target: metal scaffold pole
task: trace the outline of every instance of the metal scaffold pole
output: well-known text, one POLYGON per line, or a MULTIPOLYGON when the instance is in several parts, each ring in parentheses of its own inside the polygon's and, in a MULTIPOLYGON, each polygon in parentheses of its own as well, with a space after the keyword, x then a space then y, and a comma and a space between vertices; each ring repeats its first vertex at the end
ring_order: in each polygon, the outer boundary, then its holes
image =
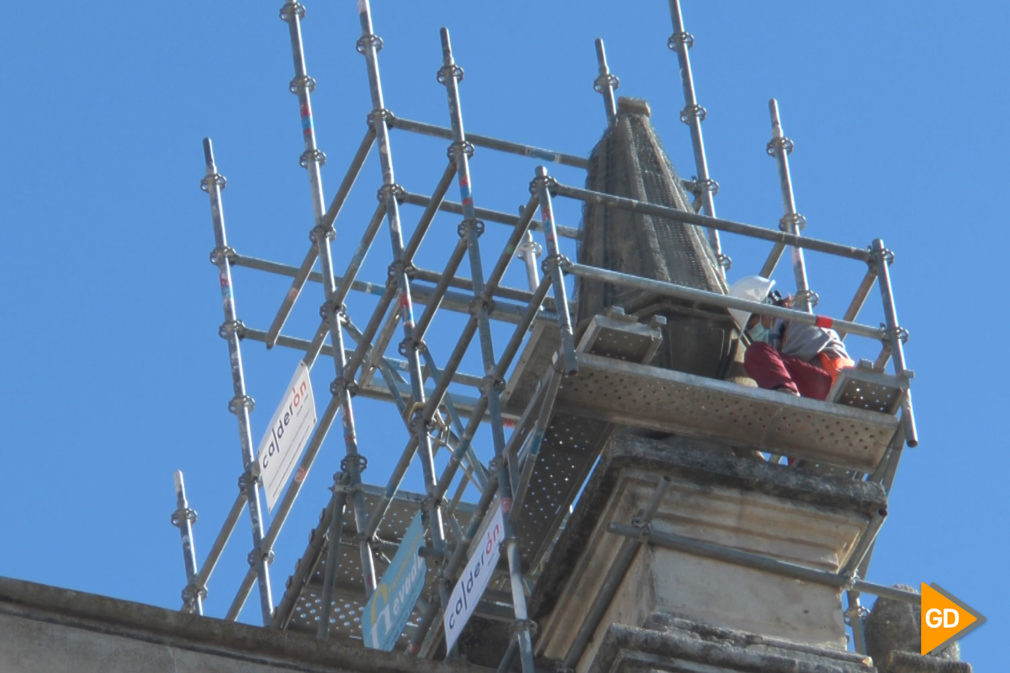
POLYGON ((203 615, 203 600, 206 596, 206 591, 203 585, 197 583, 198 573, 192 525, 197 521, 197 512, 190 508, 186 496, 184 477, 182 470, 177 470, 174 475, 177 507, 171 518, 172 524, 180 528, 183 556, 187 579, 187 584, 182 593, 184 603, 183 611, 203 615))
MULTIPOLYGON (((889 266, 894 260, 893 253, 885 247, 882 239, 875 239, 870 246, 870 251, 877 273, 885 320, 884 331, 884 340, 891 346, 894 370, 896 375, 907 379, 909 375, 904 358, 903 344, 909 334, 898 322, 890 279, 889 266)), ((907 446, 914 447, 919 443, 911 398, 911 390, 905 392, 902 404, 902 417, 907 446)))
POLYGON ((489 412, 497 472, 498 491, 504 516, 505 541, 512 596, 515 629, 524 673, 534 673, 531 630, 532 622, 528 619, 515 526, 511 519, 512 492, 504 453, 505 441, 502 419, 500 394, 505 384, 493 376, 496 366, 489 316, 489 301, 485 293, 484 274, 478 239, 483 230, 483 223, 476 218, 469 166, 469 155, 472 151, 466 140, 463 125, 458 86, 463 76, 463 70, 454 62, 448 30, 443 27, 440 31, 443 59, 437 78, 446 86, 453 138, 452 149, 455 153, 461 202, 464 209, 464 219, 460 226, 460 237, 465 240, 469 258, 483 365, 487 375, 483 388, 489 412))
POLYGON ((253 451, 249 414, 254 404, 253 398, 246 393, 240 346, 244 325, 237 318, 232 282, 230 256, 233 252, 227 245, 221 195, 226 179, 217 172, 211 140, 205 137, 203 145, 207 173, 201 182, 201 188, 209 194, 216 246, 210 259, 218 267, 224 317, 219 333, 228 343, 234 395, 229 402, 229 410, 237 416, 244 472, 239 481, 240 488, 245 494, 251 521, 253 548, 248 557, 250 565, 255 568, 260 591, 261 612, 264 625, 269 624, 272 617, 273 607, 269 575, 269 564, 273 555, 269 548, 264 548, 262 512, 258 487, 258 466, 253 451))
MULTIPOLYGON (((390 279, 395 284, 403 336, 400 348, 402 354, 407 358, 412 396, 412 405, 408 410, 407 421, 414 440, 405 453, 419 450, 425 488, 429 495, 422 506, 433 549, 440 554, 444 548, 444 531, 441 508, 437 499, 431 497, 436 481, 432 441, 428 432, 425 399, 419 351, 423 346, 416 336, 411 288, 406 267, 410 260, 405 257, 398 200, 398 195, 404 190, 395 181, 388 123, 389 111, 385 110, 377 58, 377 54, 382 45, 381 37, 374 35, 369 0, 359 0, 358 7, 362 34, 357 43, 357 50, 365 56, 372 107, 368 119, 376 133, 383 180, 379 193, 380 198, 386 205, 386 217, 390 232, 393 261, 390 270, 390 279)), ((378 522, 373 515, 366 530, 361 531, 367 537, 373 534, 378 522)), ((449 373, 444 379, 452 377, 449 373)))
MULTIPOLYGON (((297 3, 289 2, 282 8, 281 17, 288 23, 295 73, 289 89, 297 94, 305 149, 299 161, 308 172, 315 225, 309 234, 321 266, 325 300, 320 311, 333 345, 335 373, 336 377, 330 387, 331 394, 340 402, 346 456, 341 462, 341 470, 335 480, 334 489, 344 488, 350 492, 355 524, 359 533, 364 530, 367 516, 363 495, 358 488, 367 460, 359 454, 351 395, 353 385, 345 376, 346 360, 341 322, 342 308, 337 302, 339 298, 334 278, 330 241, 335 233, 332 220, 327 224, 320 169, 326 158, 316 145, 310 93, 315 87, 315 80, 307 75, 300 26, 306 10, 297 3)), ((374 590, 376 581, 374 559, 369 539, 359 535, 359 550, 363 580, 367 594, 374 590)), ((320 616, 320 637, 327 635, 330 605, 327 601, 320 616)), ((339 531, 331 532, 330 544, 335 547, 339 542, 339 531)), ((335 568, 327 567, 327 580, 331 585, 335 568)), ((340 512, 334 511, 335 518, 343 513, 342 499, 340 512)), ((324 590, 330 592, 328 585, 324 590)))
MULTIPOLYGON (((696 186, 700 193, 704 212, 710 217, 716 217, 714 202, 714 196, 718 191, 718 183, 710 177, 707 162, 701 125, 707 114, 706 109, 697 103, 688 48, 693 47, 694 37, 685 30, 679 0, 668 0, 674 31, 668 41, 668 47, 677 53, 685 104, 680 114, 681 121, 689 126, 696 167, 696 186)), ((722 269, 729 270, 731 263, 730 258, 723 253, 718 232, 713 229, 707 229, 709 241, 722 269)))
POLYGON ((619 86, 619 78, 609 71, 603 40, 599 38, 595 38, 595 46, 598 64, 598 76, 594 81, 594 90, 602 95, 608 124, 613 125, 616 120, 617 110, 616 106, 615 91, 619 86))
MULTIPOLYGON (((792 151, 794 146, 792 140, 785 136, 781 124, 777 102, 774 98, 769 101, 769 108, 772 126, 772 138, 767 145, 766 150, 768 154, 776 159, 780 181, 784 210, 784 214, 779 223, 780 230, 798 237, 806 222, 805 218, 797 212, 789 167, 788 156, 792 151)), ((809 290, 803 248, 792 246, 791 254, 796 285, 795 301, 796 309, 810 311, 817 303, 816 294, 809 290)), ((777 244, 760 275, 769 277, 782 251, 782 246, 777 244)))

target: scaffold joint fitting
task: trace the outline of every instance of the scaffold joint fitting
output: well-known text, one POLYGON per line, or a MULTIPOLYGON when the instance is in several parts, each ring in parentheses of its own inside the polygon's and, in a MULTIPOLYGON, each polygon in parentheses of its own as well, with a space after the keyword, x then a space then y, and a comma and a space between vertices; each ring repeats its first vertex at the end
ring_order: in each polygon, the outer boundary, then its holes
POLYGON ((818 305, 819 301, 819 294, 812 290, 808 289, 806 290, 797 292, 796 297, 797 299, 806 303, 806 305, 812 308, 818 305))
POLYGON ((378 121, 385 121, 390 126, 394 125, 395 118, 394 114, 388 108, 379 108, 371 111, 366 117, 366 124, 374 129, 378 121))
POLYGON ((690 124, 695 118, 700 122, 705 120, 707 116, 707 110, 702 106, 698 104, 692 104, 684 107, 680 113, 680 121, 686 124, 690 124))
POLYGON ((455 63, 448 66, 444 66, 437 71, 436 78, 439 84, 447 84, 449 76, 458 82, 462 80, 464 76, 464 70, 455 63))
POLYGON ((544 187, 553 196, 558 183, 557 183, 556 179, 549 175, 537 176, 530 182, 529 188, 530 194, 536 194, 544 187))
POLYGON ((237 336, 239 339, 243 339, 246 333, 246 328, 242 320, 237 320, 225 321, 219 328, 219 332, 218 333, 221 338, 228 339, 233 335, 237 336))
POLYGON ((541 265, 541 270, 545 273, 549 273, 553 268, 557 267, 564 271, 569 271, 572 265, 571 260, 563 254, 547 255, 541 265))
POLYGON ((693 47, 694 41, 694 37, 691 33, 684 31, 675 32, 669 37, 667 45, 670 50, 678 50, 682 44, 686 46, 689 49, 693 47))
POLYGON ((494 392, 501 393, 506 388, 506 382, 502 379, 491 374, 490 374, 483 377, 479 388, 483 394, 487 394, 493 391, 494 392))
POLYGON ((181 593, 182 600, 188 609, 192 610, 192 607, 198 598, 202 600, 207 597, 207 590, 205 585, 197 585, 192 583, 184 587, 181 593))
POLYGON ((447 148, 447 156, 449 160, 458 164, 460 163, 457 158, 457 151, 461 146, 467 159, 471 159, 474 155, 475 147, 471 142, 465 140, 463 141, 455 141, 449 144, 447 148))
POLYGON ((874 246, 871 246, 867 248, 872 261, 878 263, 882 260, 886 261, 887 265, 891 266, 895 259, 895 255, 892 250, 882 247, 878 249, 874 246))
POLYGON ((299 165, 303 168, 307 169, 310 162, 316 163, 320 166, 325 165, 327 159, 326 155, 322 150, 315 148, 316 149, 307 150, 300 155, 299 160, 299 165))
POLYGON ((897 324, 893 329, 889 329, 886 324, 881 323, 879 328, 880 334, 880 338, 886 343, 891 343, 892 338, 895 338, 904 344, 908 341, 910 334, 908 329, 897 324))
POLYGON ((789 213, 780 218, 779 223, 780 230, 784 232, 791 233, 794 231, 802 231, 805 227, 807 222, 806 217, 799 213, 789 213))
POLYGON ((400 185, 395 183, 382 185, 377 192, 377 198, 380 203, 386 203, 391 197, 396 199, 397 203, 403 203, 407 191, 400 185))
POLYGON ((727 255, 720 252, 717 256, 717 262, 727 271, 731 268, 732 264, 732 259, 727 255))
POLYGON ((301 91, 312 92, 315 90, 317 84, 315 79, 309 75, 295 76, 289 83, 289 91, 293 94, 298 95, 301 91))
POLYGON ((357 395, 359 390, 358 384, 353 380, 348 381, 346 378, 341 376, 334 379, 331 383, 329 388, 331 393, 334 397, 340 396, 345 390, 349 395, 353 397, 357 395))
POLYGON ((222 246, 220 247, 215 247, 210 253, 209 258, 212 264, 217 265, 223 260, 227 260, 228 264, 234 264, 237 257, 237 252, 230 246, 222 246))
POLYGON ((382 51, 383 43, 382 39, 377 34, 366 34, 359 38, 356 43, 356 50, 363 55, 368 47, 374 47, 376 52, 382 51))
POLYGON ((261 561, 266 563, 268 566, 272 564, 275 558, 275 555, 272 549, 270 549, 257 555, 256 550, 250 551, 247 557, 247 561, 250 566, 254 566, 261 561))
POLYGON ((346 474, 352 475, 352 482, 353 480, 352 470, 356 471, 358 475, 366 469, 367 469, 368 461, 365 456, 358 454, 344 456, 340 462, 341 471, 346 474))
POLYGON ((306 10, 305 6, 298 2, 290 0, 280 8, 279 15, 280 19, 286 22, 297 16, 298 19, 304 19, 306 14, 306 10))
POLYGON ((787 155, 792 153, 794 146, 793 141, 787 137, 783 136, 779 137, 774 137, 767 143, 766 148, 767 154, 773 157, 777 156, 779 151, 784 151, 787 155))
POLYGON ((528 633, 532 639, 535 636, 538 630, 538 626, 535 621, 528 619, 522 619, 516 620, 511 624, 510 630, 513 637, 517 636, 523 633, 528 633))
POLYGON ((479 237, 485 232, 485 224, 482 220, 474 218, 469 218, 464 220, 457 226, 457 233, 461 239, 467 236, 472 229, 477 237, 479 237))
POLYGON ((190 524, 194 524, 197 520, 197 511, 191 508, 187 507, 185 508, 180 508, 174 511, 171 516, 171 524, 176 527, 182 528, 187 520, 190 524))
POLYGON ((205 192, 209 192, 212 185, 216 186, 221 190, 225 189, 227 182, 226 178, 220 174, 215 172, 213 173, 208 173, 205 177, 201 179, 200 184, 201 190, 205 192))
POLYGON ((237 395, 230 400, 229 399, 228 407, 229 411, 234 414, 239 414, 240 409, 244 408, 252 411, 255 406, 255 401, 250 395, 237 395))
POLYGON ((614 90, 619 88, 620 82, 619 78, 611 73, 607 73, 597 77, 594 81, 594 91, 601 94, 605 88, 614 90))

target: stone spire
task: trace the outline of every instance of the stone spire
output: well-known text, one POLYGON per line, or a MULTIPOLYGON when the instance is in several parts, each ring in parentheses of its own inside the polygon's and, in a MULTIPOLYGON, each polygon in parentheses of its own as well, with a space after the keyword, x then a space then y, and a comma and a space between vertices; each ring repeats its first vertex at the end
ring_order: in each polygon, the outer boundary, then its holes
MULTIPOLYGON (((577 258, 582 263, 723 294, 727 291, 717 260, 702 230, 696 226, 591 203, 584 208, 583 235, 577 258)), ((717 378, 725 377, 737 331, 723 308, 699 306, 639 290, 628 289, 594 280, 582 280, 577 287, 577 315, 581 325, 608 306, 619 306, 642 319, 661 314, 667 318, 664 343, 653 364, 664 367, 717 378)), ((592 151, 586 184, 589 189, 692 212, 688 195, 662 147, 650 121, 650 108, 644 100, 621 98, 616 120, 592 151)))

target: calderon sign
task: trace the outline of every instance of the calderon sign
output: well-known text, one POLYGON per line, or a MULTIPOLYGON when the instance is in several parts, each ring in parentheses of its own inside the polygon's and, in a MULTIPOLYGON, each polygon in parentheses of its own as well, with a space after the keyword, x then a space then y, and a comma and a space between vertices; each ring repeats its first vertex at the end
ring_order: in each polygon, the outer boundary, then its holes
POLYGON ((478 545, 474 551, 452 593, 443 613, 443 624, 446 637, 446 651, 449 652, 467 622, 472 615, 490 580, 499 558, 499 548, 504 536, 504 521, 502 509, 499 505, 478 538, 478 545))
POLYGON ((285 395, 271 419, 270 424, 259 445, 257 459, 268 506, 272 510, 304 449, 317 420, 313 394, 308 369, 304 362, 300 362, 285 395))

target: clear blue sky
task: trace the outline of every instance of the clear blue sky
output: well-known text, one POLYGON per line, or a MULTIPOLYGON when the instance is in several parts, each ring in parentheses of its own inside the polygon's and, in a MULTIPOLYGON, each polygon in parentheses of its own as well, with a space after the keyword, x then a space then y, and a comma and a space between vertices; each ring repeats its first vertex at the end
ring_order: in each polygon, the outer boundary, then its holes
MULTIPOLYGON (((277 18, 279 3, 218 2, 126 3, 15 3, 1 28, 0 247, 4 328, 0 333, 0 405, 4 419, 3 553, 0 574, 175 608, 184 580, 177 530, 170 526, 173 470, 184 469, 197 523, 198 558, 203 559, 234 496, 241 466, 235 422, 225 405, 232 396, 215 269, 206 261, 213 242, 207 197, 197 188, 204 171, 200 138, 213 137, 220 171, 230 179, 224 202, 231 243, 243 253, 297 265, 307 249, 311 212, 306 176, 296 161, 303 150, 296 98, 286 91, 293 72, 286 25, 277 18)), ((727 218, 775 227, 782 210, 774 163, 763 151, 770 134, 766 100, 779 98, 786 133, 797 143, 792 162, 798 209, 808 218, 807 234, 861 247, 880 236, 898 255, 892 270, 900 320, 913 333, 907 347, 922 445, 905 453, 868 579, 882 584, 936 582, 985 614, 990 622, 962 641, 964 654, 980 670, 998 670, 1009 614, 1005 581, 1007 452, 1003 345, 1007 331, 1006 255, 1008 60, 1004 35, 1010 16, 1007 3, 684 2, 685 21, 697 38, 692 57, 712 175, 721 183, 717 211, 727 218)), ((603 104, 591 88, 597 70, 592 39, 603 36, 621 94, 647 98, 669 155, 685 178, 694 173, 687 129, 677 119, 682 102, 675 56, 665 47, 671 28, 666 2, 376 2, 373 9, 388 107, 399 115, 448 126, 444 89, 434 81, 441 59, 437 28, 450 27, 457 60, 467 72, 460 89, 467 130, 585 155, 604 130, 603 104)), ((308 70, 320 83, 313 99, 328 199, 363 133, 369 104, 363 59, 353 50, 359 31, 354 3, 309 2, 304 28, 308 70)), ((296 511, 278 544, 273 572, 276 597, 304 547, 343 451, 338 433, 331 433, 296 511)), ((252 431, 257 442, 299 357, 246 342, 248 391, 258 400, 252 431)), ((482 170, 482 153, 473 160, 476 204, 512 212, 524 200, 534 163, 522 161, 482 170)), ((430 192, 444 163, 444 141, 419 141, 399 133, 392 137, 398 175, 410 191, 430 192)), ((361 403, 362 451, 371 458, 366 480, 382 484, 406 437, 394 420, 361 403)), ((251 326, 266 329, 288 283, 243 268, 235 273, 239 315, 251 326)), ((340 222, 334 255, 345 261, 374 205, 380 170, 373 158, 340 222)), ((250 535, 243 521, 211 582, 208 613, 223 615, 244 570, 250 535)), ((810 278, 829 309, 840 311, 864 271, 810 256, 810 278)), ((440 267, 455 236, 455 219, 445 217, 425 248, 425 262, 440 267)), ((730 278, 757 270, 762 256, 729 236, 724 245, 736 262, 730 278)), ((308 288, 291 327, 300 337, 311 331, 321 292, 308 288)), ((367 277, 382 281, 389 242, 381 232, 367 277)), ((322 360, 312 376, 320 399, 334 373, 322 360)), ((880 311, 874 296, 862 320, 875 324, 880 311)), ((563 179, 580 184, 579 171, 555 171, 563 179)), ((578 208, 560 215, 574 226, 578 208)))

